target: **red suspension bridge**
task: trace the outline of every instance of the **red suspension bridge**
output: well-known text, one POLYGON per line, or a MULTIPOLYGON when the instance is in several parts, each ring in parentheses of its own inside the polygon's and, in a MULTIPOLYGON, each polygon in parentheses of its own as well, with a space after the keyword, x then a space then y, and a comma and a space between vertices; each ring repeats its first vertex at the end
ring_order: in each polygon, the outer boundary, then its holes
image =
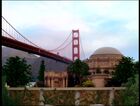
POLYGON ((30 40, 24 36, 15 28, 2 16, 2 45, 5 46, 20 50, 31 53, 46 57, 62 62, 69 64, 70 63, 78 58, 80 59, 80 52, 81 50, 84 55, 85 56, 81 41, 80 37, 79 30, 72 30, 72 31, 63 43, 56 48, 51 50, 47 50, 34 43, 30 40), (79 48, 81 47, 82 49, 79 48))

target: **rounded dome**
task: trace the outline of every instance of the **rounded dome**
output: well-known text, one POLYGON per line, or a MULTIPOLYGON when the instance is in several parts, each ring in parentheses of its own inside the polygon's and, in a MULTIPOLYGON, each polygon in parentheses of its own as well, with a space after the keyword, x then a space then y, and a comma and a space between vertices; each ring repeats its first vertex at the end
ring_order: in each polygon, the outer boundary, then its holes
POLYGON ((104 47, 97 49, 93 54, 93 55, 98 54, 120 54, 121 56, 121 52, 118 50, 112 47, 104 47))

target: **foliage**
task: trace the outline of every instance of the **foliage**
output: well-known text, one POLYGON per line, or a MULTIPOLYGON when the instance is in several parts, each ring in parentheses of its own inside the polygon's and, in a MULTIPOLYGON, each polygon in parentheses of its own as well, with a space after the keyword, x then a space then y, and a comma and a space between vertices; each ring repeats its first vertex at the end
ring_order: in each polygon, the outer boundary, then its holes
POLYGON ((88 65, 80 60, 78 59, 73 62, 75 63, 70 64, 69 68, 68 66, 68 71, 72 72, 76 74, 80 74, 78 75, 83 76, 89 75, 88 69, 89 69, 88 65))
POLYGON ((44 87, 44 82, 42 81, 38 81, 36 84, 37 87, 44 87))
POLYGON ((140 79, 138 77, 140 76, 136 75, 135 76, 135 81, 132 81, 134 80, 130 78, 128 82, 126 84, 127 88, 125 92, 123 92, 123 104, 126 105, 126 104, 129 105, 138 106, 139 104, 139 83, 138 79, 140 79))
POLYGON ((120 60, 118 65, 116 65, 115 72, 113 73, 113 77, 112 78, 108 83, 108 85, 113 86, 121 86, 122 84, 127 82, 130 77, 135 77, 133 76, 137 73, 135 72, 138 72, 137 63, 132 62, 134 61, 133 58, 123 56, 121 60, 120 60))
POLYGON ((112 78, 113 79, 108 79, 106 85, 105 83, 105 87, 115 87, 113 86, 117 87, 120 87, 121 85, 118 81, 112 78))
POLYGON ((44 96, 45 102, 45 104, 54 104, 54 100, 53 99, 46 96, 44 96))
POLYGON ((44 60, 42 60, 41 63, 39 72, 39 76, 38 77, 39 81, 44 81, 44 73, 45 69, 44 60))
POLYGON ((2 69, 3 69, 3 72, 6 76, 6 81, 9 86, 14 87, 21 86, 25 86, 31 79, 31 74, 30 69, 31 71, 31 66, 27 64, 25 59, 24 58, 22 59, 17 56, 15 57, 11 57, 8 59, 7 60, 5 65, 4 65, 2 69))
POLYGON ((87 80, 81 84, 83 85, 81 86, 86 87, 94 87, 94 85, 92 81, 91 80, 87 80))
POLYGON ((38 78, 39 82, 38 80, 37 85, 39 87, 44 87, 44 75, 45 67, 44 60, 42 60, 40 66, 40 68, 38 78))
POLYGON ((97 92, 96 90, 96 96, 95 100, 96 104, 100 103, 101 95, 98 90, 97 92))
POLYGON ((89 68, 87 64, 78 59, 76 60, 71 64, 68 66, 68 72, 71 73, 72 73, 72 75, 75 81, 74 80, 74 84, 79 84, 80 83, 81 85, 81 79, 85 77, 91 73, 88 72, 89 68))
MULTIPOLYGON (((129 78, 128 82, 123 85, 126 86, 126 90, 122 92, 121 93, 121 98, 120 96, 121 104, 123 106, 138 106, 139 104, 139 82, 138 78, 139 80, 139 76, 137 73, 134 77, 134 79, 133 81, 133 77, 129 78)), ((117 106, 118 105, 117 101, 116 103, 114 99, 115 104, 113 104, 117 106)))
POLYGON ((55 91, 50 91, 44 92, 44 94, 45 104, 49 104, 57 106, 65 106, 69 105, 73 106, 75 101, 74 96, 74 91, 66 90, 68 91, 59 91, 53 90, 55 91))
POLYGON ((137 62, 134 62, 134 71, 137 75, 139 72, 139 61, 135 61, 137 62))
POLYGON ((4 76, 2 76, 2 106, 19 106, 19 101, 17 98, 15 102, 8 94, 8 92, 5 86, 6 82, 6 77, 4 76))
POLYGON ((68 87, 74 87, 75 85, 74 78, 72 73, 68 71, 68 87))

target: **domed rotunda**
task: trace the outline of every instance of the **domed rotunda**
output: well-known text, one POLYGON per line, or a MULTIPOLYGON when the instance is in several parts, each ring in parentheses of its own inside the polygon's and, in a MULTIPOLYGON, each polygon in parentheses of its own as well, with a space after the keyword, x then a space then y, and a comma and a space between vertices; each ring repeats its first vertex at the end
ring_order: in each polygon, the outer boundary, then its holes
MULTIPOLYGON (((98 49, 90 56, 90 58, 85 61, 88 65, 89 67, 89 71, 91 74, 93 80, 94 78, 94 81, 92 82, 97 83, 94 85, 99 86, 104 86, 104 84, 100 84, 99 85, 100 81, 95 81, 95 76, 97 80, 97 76, 102 79, 102 78, 106 78, 110 76, 113 72, 115 68, 115 67, 118 63, 119 61, 122 57, 123 56, 121 52, 115 48, 111 47, 103 47, 98 49)), ((101 82, 103 82, 102 80, 101 82)))

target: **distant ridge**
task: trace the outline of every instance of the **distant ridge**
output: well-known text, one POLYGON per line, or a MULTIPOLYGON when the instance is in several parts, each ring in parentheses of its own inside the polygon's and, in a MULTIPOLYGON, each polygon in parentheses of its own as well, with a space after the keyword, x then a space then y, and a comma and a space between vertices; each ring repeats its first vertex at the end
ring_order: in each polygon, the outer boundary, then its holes
POLYGON ((40 66, 41 61, 44 60, 45 62, 46 71, 47 70, 62 71, 66 71, 67 65, 63 63, 59 63, 58 61, 54 60, 44 57, 39 57, 33 54, 29 54, 29 53, 14 49, 6 47, 2 47, 2 65, 4 65, 6 61, 9 57, 13 57, 18 56, 22 58, 26 58, 24 59, 28 62, 27 63, 31 65, 31 69, 33 80, 37 80, 38 73, 40 66))

